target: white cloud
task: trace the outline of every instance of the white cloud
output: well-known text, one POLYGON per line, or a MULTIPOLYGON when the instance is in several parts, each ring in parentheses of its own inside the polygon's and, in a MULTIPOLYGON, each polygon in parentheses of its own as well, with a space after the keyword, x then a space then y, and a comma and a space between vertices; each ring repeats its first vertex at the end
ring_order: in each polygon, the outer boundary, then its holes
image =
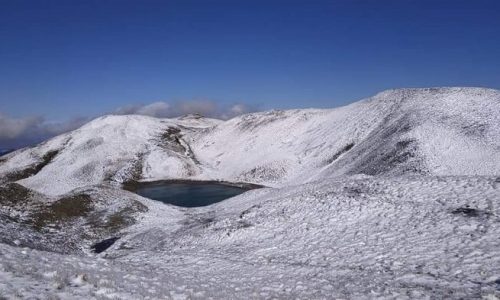
POLYGON ((43 140, 71 130, 73 130, 79 127, 89 120, 89 118, 76 118, 63 122, 46 122, 42 116, 32 116, 17 118, 8 116, 4 114, 0 113, 0 149, 11 148, 16 148, 39 142, 43 140))
POLYGON ((195 100, 191 101, 186 101, 174 103, 171 113, 172 117, 180 116, 188 114, 199 114, 207 117, 211 117, 218 118, 218 111, 219 109, 216 103, 211 101, 205 100, 195 100))
MULTIPOLYGON (((0 112, 0 149, 15 148, 31 145, 60 134, 66 132, 76 129, 90 120, 90 117, 83 117, 75 118, 62 122, 47 122, 42 116, 32 116, 17 118, 8 116, 0 112)), ((144 115, 162 118, 171 118, 181 116, 188 114, 199 114, 209 118, 228 119, 246 113, 257 111, 256 107, 250 106, 242 103, 238 103, 228 106, 222 106, 213 101, 207 100, 191 100, 189 101, 181 101, 170 103, 162 101, 155 102, 143 105, 129 105, 118 108, 112 113, 117 114, 135 114, 144 115)))
POLYGON ((159 118, 168 116, 171 108, 169 104, 160 100, 159 102, 155 102, 150 104, 144 105, 140 104, 136 105, 128 105, 121 107, 117 108, 113 113, 121 115, 132 114, 146 115, 148 116, 159 117, 159 118))
POLYGON ((247 105, 242 103, 238 103, 240 104, 235 104, 228 108, 228 109, 221 118, 225 119, 229 119, 239 115, 245 114, 247 113, 256 111, 256 108, 247 105))
POLYGON ((171 118, 189 114, 199 114, 206 117, 222 119, 228 119, 246 113, 257 111, 256 107, 254 107, 240 103, 229 106, 219 106, 216 102, 208 100, 193 100, 189 101, 185 101, 175 102, 171 104, 163 101, 153 103, 145 105, 130 105, 118 108, 114 113, 119 114, 136 114, 164 118, 171 118))
POLYGON ((169 113, 170 109, 170 105, 168 103, 162 102, 155 102, 140 108, 137 113, 143 115, 147 115, 155 117, 161 117, 169 113))
POLYGON ((43 119, 39 117, 12 118, 0 113, 0 140, 7 139, 12 139, 24 133, 28 130, 34 127, 38 127, 43 121, 43 119))

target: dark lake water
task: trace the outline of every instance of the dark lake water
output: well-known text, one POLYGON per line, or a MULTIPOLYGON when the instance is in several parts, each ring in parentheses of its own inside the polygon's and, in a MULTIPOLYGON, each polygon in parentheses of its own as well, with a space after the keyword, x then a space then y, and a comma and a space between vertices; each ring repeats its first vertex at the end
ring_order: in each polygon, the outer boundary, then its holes
POLYGON ((144 197, 170 204, 183 207, 198 207, 213 204, 240 194, 250 189, 245 188, 217 183, 192 182, 173 183, 169 182, 167 183, 143 183, 139 186, 133 189, 134 192, 144 197))

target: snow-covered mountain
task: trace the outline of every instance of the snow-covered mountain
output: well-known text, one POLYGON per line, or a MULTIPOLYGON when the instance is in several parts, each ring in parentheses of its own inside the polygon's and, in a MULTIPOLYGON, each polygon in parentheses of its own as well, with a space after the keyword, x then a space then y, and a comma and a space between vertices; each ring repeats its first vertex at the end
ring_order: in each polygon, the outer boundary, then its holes
POLYGON ((491 298, 500 296, 500 91, 480 88, 392 89, 341 108, 276 111, 247 114, 224 122, 194 115, 173 119, 159 119, 141 116, 107 116, 99 118, 74 131, 54 138, 35 147, 18 150, 0 158, 0 297, 113 298, 357 298, 491 298), (122 189, 121 182, 152 180, 189 179, 257 183, 267 186, 207 207, 184 209, 144 198, 122 189), (102 254, 92 254, 89 248, 94 242, 109 238, 116 242, 102 254))
POLYGON ((357 174, 376 175, 428 174, 439 175, 491 175, 500 173, 500 164, 492 163, 500 161, 500 91, 476 88, 391 89, 373 97, 341 108, 320 110, 308 109, 255 113, 237 117, 225 122, 197 117, 173 119, 159 119, 142 116, 107 116, 99 118, 72 132, 59 136, 36 147, 18 151, 7 156, 0 165, 0 176, 16 179, 23 185, 46 194, 59 195, 81 187, 108 182, 122 182, 130 180, 155 180, 172 178, 193 179, 212 179, 249 182, 272 186, 283 186, 336 176, 357 174))

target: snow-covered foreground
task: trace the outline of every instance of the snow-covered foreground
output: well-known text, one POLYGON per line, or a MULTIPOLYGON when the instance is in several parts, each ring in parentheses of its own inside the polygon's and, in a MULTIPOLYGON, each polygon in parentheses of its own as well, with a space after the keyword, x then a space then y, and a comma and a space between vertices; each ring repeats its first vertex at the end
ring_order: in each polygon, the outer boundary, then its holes
POLYGON ((400 179, 374 178, 347 178, 340 180, 327 180, 289 188, 256 190, 231 199, 224 203, 204 208, 185 210, 182 217, 158 219, 162 210, 169 211, 170 206, 157 207, 152 219, 136 225, 128 235, 99 257, 65 255, 0 245, 0 289, 5 297, 53 295, 71 298, 81 297, 154 298, 267 298, 272 297, 297 298, 426 298, 476 298, 500 294, 500 205, 500 177, 453 177, 419 177, 400 179))
POLYGON ((77 130, 55 138, 36 147, 17 151, 0 158, 0 298, 115 298, 119 299, 198 298, 321 298, 365 299, 380 298, 500 298, 500 91, 470 88, 391 90, 339 109, 275 111, 245 115, 225 122, 192 116, 175 119, 160 119, 138 116, 109 116, 97 119, 77 130), (222 202, 202 208, 180 208, 144 198, 122 189, 121 182, 159 180, 172 178, 260 183, 269 187, 250 191, 222 202), (100 254, 91 253, 91 244, 113 237, 119 238, 112 246, 100 254))

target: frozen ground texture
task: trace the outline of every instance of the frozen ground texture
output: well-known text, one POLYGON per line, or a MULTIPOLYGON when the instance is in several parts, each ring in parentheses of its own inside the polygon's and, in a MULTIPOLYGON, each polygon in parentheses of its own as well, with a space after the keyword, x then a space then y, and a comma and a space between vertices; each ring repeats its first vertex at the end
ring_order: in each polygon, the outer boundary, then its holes
POLYGON ((120 298, 294 298, 500 298, 500 91, 474 88, 392 89, 339 109, 275 111, 245 115, 225 122, 192 116, 176 119, 159 119, 137 116, 109 116, 97 119, 75 131, 55 138, 36 147, 15 152, 0 158, 0 177, 4 184, 0 193, 0 228, 3 238, 0 248, 0 297, 120 298), (183 209, 142 198, 121 189, 120 182, 169 178, 254 182, 273 187, 251 191, 223 202, 203 208, 183 209), (90 243, 113 236, 121 237, 102 254, 91 254, 90 243), (84 214, 64 210, 82 198, 87 203, 84 214))

